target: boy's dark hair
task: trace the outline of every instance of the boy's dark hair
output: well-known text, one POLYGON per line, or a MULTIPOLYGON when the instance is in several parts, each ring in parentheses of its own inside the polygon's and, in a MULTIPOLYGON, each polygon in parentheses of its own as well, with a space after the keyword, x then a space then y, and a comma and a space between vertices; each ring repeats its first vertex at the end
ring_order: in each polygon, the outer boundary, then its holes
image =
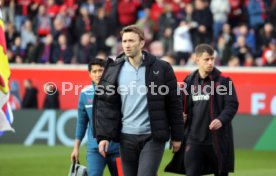
POLYGON ((140 40, 144 40, 144 31, 136 25, 131 25, 124 27, 121 31, 121 33, 120 31, 121 37, 122 37, 124 33, 131 32, 138 34, 138 35, 140 39, 140 40))
POLYGON ((94 65, 98 65, 102 67, 105 67, 106 63, 106 61, 102 59, 96 58, 94 58, 89 62, 88 67, 88 68, 89 73, 92 69, 93 64, 94 65))
POLYGON ((208 44, 200 44, 196 46, 195 51, 196 56, 200 56, 205 52, 206 52, 210 55, 212 56, 214 54, 214 50, 212 46, 208 44))

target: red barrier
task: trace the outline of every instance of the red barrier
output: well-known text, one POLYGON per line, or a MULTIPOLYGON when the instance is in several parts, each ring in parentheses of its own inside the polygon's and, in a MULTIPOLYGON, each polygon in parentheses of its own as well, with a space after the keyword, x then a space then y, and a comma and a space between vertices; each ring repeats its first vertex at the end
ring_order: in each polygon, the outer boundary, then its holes
MULTIPOLYGON (((77 108, 78 98, 79 93, 82 88, 90 84, 90 82, 85 66, 65 67, 53 66, 49 67, 41 66, 35 68, 11 66, 12 75, 11 76, 11 81, 18 81, 20 86, 20 95, 23 96, 24 92, 23 83, 24 79, 31 79, 39 91, 38 98, 39 108, 42 108, 43 102, 45 95, 43 88, 44 83, 48 82, 52 82, 56 84, 58 88, 60 96, 60 101, 61 109, 73 109, 77 108)), ((234 83, 238 96, 240 102, 239 113, 252 114, 276 114, 276 69, 248 69, 244 68, 236 69, 228 69, 222 68, 224 75, 231 77, 234 83)), ((183 81, 183 78, 192 70, 176 67, 175 70, 176 75, 179 82, 183 81)))

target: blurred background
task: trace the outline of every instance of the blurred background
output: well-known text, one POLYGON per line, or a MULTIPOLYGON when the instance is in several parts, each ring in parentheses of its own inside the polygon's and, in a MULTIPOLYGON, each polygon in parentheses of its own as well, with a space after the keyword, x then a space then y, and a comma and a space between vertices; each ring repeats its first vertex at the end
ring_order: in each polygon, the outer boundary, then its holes
MULTIPOLYGON (((198 43, 207 43, 215 47, 216 66, 234 81, 240 103, 238 113, 233 121, 236 156, 236 172, 232 175, 243 176, 276 176, 276 142, 275 138, 276 130, 276 49, 276 0, 78 0, 2 0, 3 25, 5 26, 4 35, 6 39, 6 54, 9 60, 11 72, 9 83, 10 91, 9 106, 13 113, 13 120, 9 119, 11 126, 15 129, 15 133, 8 131, 0 131, 0 160, 4 163, 0 165, 0 175, 44 175, 59 176, 68 174, 70 163, 70 154, 73 148, 78 98, 81 89, 90 84, 86 65, 90 59, 96 57, 104 59, 115 56, 122 51, 120 44, 120 31, 125 25, 136 24, 144 29, 146 42, 145 50, 149 51, 160 59, 164 60, 173 65, 178 81, 182 82, 185 76, 195 69, 193 49, 198 43)), ((167 149, 160 168, 159 175, 171 175, 162 171, 173 155, 167 149)), ((85 140, 83 146, 81 154, 81 162, 85 163, 85 140)))

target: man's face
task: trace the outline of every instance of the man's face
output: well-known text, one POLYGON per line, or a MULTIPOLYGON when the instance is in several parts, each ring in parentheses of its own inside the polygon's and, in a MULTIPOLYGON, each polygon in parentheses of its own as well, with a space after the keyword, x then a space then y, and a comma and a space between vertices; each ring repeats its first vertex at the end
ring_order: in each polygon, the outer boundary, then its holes
POLYGON ((207 52, 205 52, 200 56, 196 56, 196 61, 198 65, 199 69, 200 70, 206 73, 208 73, 212 72, 213 68, 214 68, 215 60, 214 56, 209 55, 207 52))
POLYGON ((93 65, 90 67, 92 67, 91 71, 89 73, 90 78, 92 79, 95 84, 98 84, 100 80, 104 70, 104 67, 102 67, 99 65, 93 65))
POLYGON ((127 57, 133 58, 138 55, 139 51, 140 53, 144 45, 144 41, 139 39, 139 35, 133 32, 127 32, 123 34, 122 39, 122 44, 124 52, 127 57))

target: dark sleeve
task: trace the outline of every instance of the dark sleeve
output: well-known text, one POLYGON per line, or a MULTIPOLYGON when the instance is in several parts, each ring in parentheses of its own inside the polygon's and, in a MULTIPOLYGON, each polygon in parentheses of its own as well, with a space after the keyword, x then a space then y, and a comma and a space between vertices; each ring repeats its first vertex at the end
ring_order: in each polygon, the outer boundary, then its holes
POLYGON ((218 118, 222 123, 224 125, 231 122, 231 121, 234 117, 238 109, 239 104, 238 100, 234 86, 233 82, 230 78, 226 78, 226 79, 223 84, 223 85, 227 87, 227 92, 225 96, 224 94, 224 107, 222 111, 219 115, 218 118))
POLYGON ((183 90, 181 95, 182 95, 183 112, 187 115, 187 118, 184 124, 184 134, 186 135, 188 134, 191 123, 192 111, 190 109, 192 108, 191 99, 190 101, 191 95, 190 97, 191 92, 191 88, 192 74, 188 74, 190 75, 186 76, 183 82, 184 84, 182 90, 183 90))
POLYGON ((165 82, 169 89, 169 93, 166 97, 166 107, 170 125, 171 129, 171 139, 175 141, 182 141, 182 140, 184 136, 184 122, 182 117, 183 109, 182 103, 181 96, 177 83, 176 77, 172 68, 168 63, 165 64, 167 64, 166 68, 165 77, 165 82))
POLYGON ((112 59, 108 59, 106 64, 107 64, 94 96, 92 115, 93 125, 93 133, 99 143, 102 140, 110 140, 118 142, 118 137, 121 130, 121 118, 122 116, 120 111, 121 107, 120 95, 116 91, 116 86, 115 88, 114 82, 116 80, 117 76, 113 71, 109 71, 109 64, 114 61, 112 59), (111 92, 115 91, 114 93, 111 92))
POLYGON ((191 77, 193 76, 189 75, 188 76, 187 75, 183 81, 183 85, 182 90, 184 91, 181 91, 182 100, 183 108, 183 113, 184 111, 187 115, 188 113, 189 107, 188 109, 189 101, 190 88, 191 84, 191 77))

